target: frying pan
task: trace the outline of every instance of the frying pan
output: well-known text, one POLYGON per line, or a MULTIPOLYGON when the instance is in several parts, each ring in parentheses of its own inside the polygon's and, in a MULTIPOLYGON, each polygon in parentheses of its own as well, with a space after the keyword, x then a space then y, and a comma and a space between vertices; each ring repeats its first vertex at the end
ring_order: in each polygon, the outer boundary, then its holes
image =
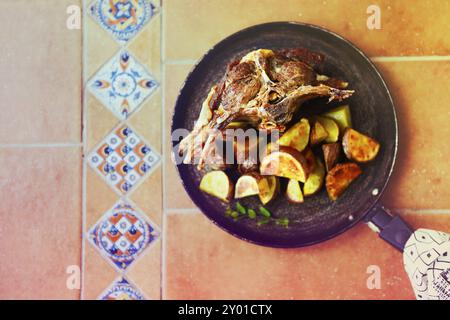
MULTIPOLYGON (((172 130, 183 128, 191 130, 199 114, 202 103, 213 84, 219 83, 224 74, 229 63, 255 49, 264 48, 273 50, 300 47, 324 54, 326 59, 321 73, 349 81, 349 89, 355 90, 355 94, 349 99, 340 104, 350 104, 353 124, 357 130, 375 138, 380 142, 381 148, 377 158, 370 163, 362 165, 363 173, 344 193, 337 201, 331 201, 324 190, 313 196, 306 199, 304 203, 296 205, 291 204, 281 194, 267 207, 275 218, 287 217, 289 221, 289 228, 272 223, 258 226, 254 220, 250 219, 233 220, 225 214, 227 204, 199 190, 199 184, 203 173, 198 171, 195 165, 178 164, 177 169, 186 192, 202 212, 217 225, 233 235, 256 244, 273 247, 300 247, 315 244, 332 238, 364 220, 386 240, 401 251, 412 230, 398 217, 393 217, 378 202, 387 184, 393 170, 397 153, 398 139, 398 126, 393 102, 388 89, 380 74, 371 62, 359 49, 339 35, 314 25, 289 22, 274 22, 253 26, 238 32, 221 41, 206 53, 189 74, 178 96, 172 120, 172 130)), ((322 112, 334 106, 322 100, 316 100, 303 105, 299 113, 302 117, 322 112)), ((258 199, 247 198, 240 201, 243 205, 257 209, 260 205, 258 199)), ((173 153, 177 148, 179 139, 172 139, 173 153)))

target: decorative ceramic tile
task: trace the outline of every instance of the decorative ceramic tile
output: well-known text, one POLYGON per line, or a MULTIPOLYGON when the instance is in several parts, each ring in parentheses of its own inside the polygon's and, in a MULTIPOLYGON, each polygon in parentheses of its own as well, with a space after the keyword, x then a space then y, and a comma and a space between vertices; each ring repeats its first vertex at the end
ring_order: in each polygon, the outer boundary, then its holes
POLYGON ((151 19, 158 11, 158 8, 149 0, 96 0, 89 6, 89 11, 94 20, 96 21, 120 43, 125 44, 137 34, 151 19))
POLYGON ((103 300, 144 300, 143 295, 128 282, 125 278, 120 278, 122 279, 118 280, 101 295, 100 299, 103 300))
POLYGON ((130 205, 120 201, 114 208, 108 211, 92 228, 89 232, 89 239, 93 245, 99 249, 101 253, 108 257, 120 270, 125 270, 147 247, 150 243, 156 239, 159 235, 158 231, 130 205))
POLYGON ((89 90, 109 109, 120 119, 125 119, 140 106, 143 101, 158 87, 158 84, 142 64, 141 64, 128 52, 123 50, 116 55, 98 71, 96 75, 89 81, 88 86, 89 90))
POLYGON ((160 162, 160 155, 155 151, 145 142, 127 125, 121 125, 120 127, 108 135, 94 150, 88 157, 89 165, 96 170, 106 180, 109 185, 123 194, 127 193, 149 174, 148 173, 160 162))

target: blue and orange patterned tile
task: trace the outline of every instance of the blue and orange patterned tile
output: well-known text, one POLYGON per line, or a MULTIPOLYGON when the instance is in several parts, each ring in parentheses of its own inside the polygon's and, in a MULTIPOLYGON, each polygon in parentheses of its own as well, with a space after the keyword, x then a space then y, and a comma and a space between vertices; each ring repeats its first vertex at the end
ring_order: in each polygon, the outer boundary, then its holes
POLYGON ((144 100, 152 94, 159 85, 152 75, 146 69, 142 64, 127 51, 123 50, 118 53, 95 74, 89 82, 87 86, 91 93, 95 95, 109 110, 121 120, 127 119, 132 113, 138 109, 144 100))
POLYGON ((120 271, 126 270, 148 247, 152 243, 159 237, 160 233, 155 224, 146 218, 144 214, 140 214, 133 206, 120 200, 112 209, 106 212, 103 216, 91 229, 88 235, 91 244, 99 250, 101 254, 111 261, 120 271))
POLYGON ((127 194, 133 189, 155 169, 160 162, 160 155, 133 130, 127 125, 121 125, 108 135, 94 150, 88 157, 89 164, 97 173, 101 175, 110 186, 122 194, 127 194))
POLYGON ((137 35, 148 22, 159 12, 159 8, 150 0, 94 0, 89 7, 89 12, 91 16, 97 23, 117 40, 121 44, 125 44, 137 35))
POLYGON ((107 289, 101 295, 98 300, 145 300, 144 296, 125 278, 121 278, 116 281, 107 289))

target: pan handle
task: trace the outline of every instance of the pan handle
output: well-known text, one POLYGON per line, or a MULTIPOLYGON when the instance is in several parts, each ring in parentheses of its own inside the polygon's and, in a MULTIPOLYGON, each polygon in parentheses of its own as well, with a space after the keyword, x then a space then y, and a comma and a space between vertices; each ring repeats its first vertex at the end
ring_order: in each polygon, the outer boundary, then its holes
POLYGON ((398 216, 393 216, 389 211, 381 205, 377 203, 372 210, 366 215, 365 220, 370 228, 378 233, 381 238, 389 243, 397 249, 402 252, 404 248, 405 244, 413 232, 413 230, 403 219, 398 216))

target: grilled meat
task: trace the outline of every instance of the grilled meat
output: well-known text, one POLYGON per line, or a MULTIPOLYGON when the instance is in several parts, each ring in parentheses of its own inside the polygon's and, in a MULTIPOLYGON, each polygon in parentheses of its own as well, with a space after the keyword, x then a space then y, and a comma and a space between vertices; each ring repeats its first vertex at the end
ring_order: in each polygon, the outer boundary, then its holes
POLYGON ((271 130, 276 129, 283 132, 302 102, 319 97, 328 97, 329 101, 346 99, 352 95, 354 91, 350 90, 344 90, 347 86, 347 82, 317 74, 315 70, 323 60, 322 56, 303 49, 298 49, 275 51, 264 49, 259 49, 249 53, 240 60, 230 64, 222 84, 214 85, 203 104, 200 115, 191 133, 181 141, 178 151, 184 158, 184 163, 192 163, 196 161, 199 169, 203 168, 208 157, 213 154, 212 150, 217 134, 210 134, 216 130, 223 131, 231 121, 248 121, 261 130, 271 130))

